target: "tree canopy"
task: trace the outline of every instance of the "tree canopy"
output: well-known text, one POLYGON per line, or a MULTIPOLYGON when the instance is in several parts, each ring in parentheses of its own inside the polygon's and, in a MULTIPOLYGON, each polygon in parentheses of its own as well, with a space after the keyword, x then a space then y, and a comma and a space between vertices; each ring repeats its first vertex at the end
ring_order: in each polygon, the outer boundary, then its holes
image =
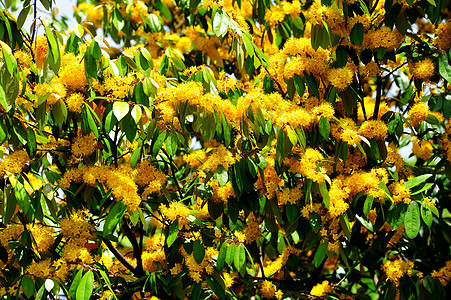
POLYGON ((4 299, 241 299, 444 299, 451 294, 451 164, 451 23, 450 0, 254 0, 125 0, 77 1, 73 16, 58 15, 59 0, 0 0, 0 188, 0 296, 4 299), (77 21, 69 29, 69 18, 77 21))

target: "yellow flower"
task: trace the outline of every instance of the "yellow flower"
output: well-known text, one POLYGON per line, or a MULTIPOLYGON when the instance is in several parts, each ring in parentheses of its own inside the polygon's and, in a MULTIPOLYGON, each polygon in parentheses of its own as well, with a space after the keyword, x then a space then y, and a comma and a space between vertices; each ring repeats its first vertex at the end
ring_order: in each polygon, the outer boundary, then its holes
POLYGON ((332 292, 333 288, 334 287, 330 286, 328 281, 323 281, 323 282, 314 286, 310 292, 310 294, 314 296, 321 297, 327 294, 328 293, 332 292))
POLYGON ((406 188, 403 183, 404 182, 396 182, 389 186, 390 192, 392 193, 393 199, 395 204, 400 202, 403 201, 407 204, 411 203, 410 194, 410 189, 406 188))
POLYGON ((421 123, 421 122, 425 121, 429 113, 429 109, 428 105, 424 102, 419 102, 415 104, 414 104, 410 110, 409 110, 407 119, 410 125, 414 127, 421 123))
POLYGON ((48 277, 52 272, 54 268, 52 266, 50 259, 49 259, 38 262, 32 262, 32 264, 27 267, 27 270, 28 274, 39 278, 44 279, 48 277))
POLYGON ((179 218, 179 222, 180 224, 180 219, 185 218, 189 215, 191 214, 191 210, 184 204, 181 202, 177 202, 173 201, 167 206, 163 204, 161 204, 159 208, 162 215, 169 219, 169 220, 174 221, 179 218))
POLYGON ((399 279, 405 274, 409 276, 411 275, 414 264, 413 262, 409 262, 399 259, 392 261, 386 261, 382 267, 382 269, 385 273, 387 277, 387 281, 389 280, 393 282, 397 287, 399 284, 399 279))
POLYGON ((435 32, 437 36, 437 37, 434 41, 438 48, 443 49, 447 49, 451 48, 451 21, 448 20, 447 22, 439 24, 435 32))
POLYGON ((409 69, 411 73, 414 78, 423 80, 427 80, 434 75, 434 64, 430 58, 426 58, 426 59, 420 61, 416 63, 413 63, 409 64, 409 69))
POLYGON ((263 297, 269 299, 271 299, 275 297, 276 290, 276 286, 274 284, 269 281, 265 280, 260 285, 260 292, 263 297))
POLYGON ((85 70, 84 64, 82 56, 76 56, 72 53, 65 53, 62 58, 61 70, 59 72, 59 76, 60 82, 70 89, 76 91, 84 91, 88 84, 86 79, 85 70))
POLYGON ((92 132, 91 134, 90 134, 86 136, 79 136, 75 137, 74 142, 72 146, 72 154, 77 157, 85 156, 89 156, 94 153, 97 142, 96 138, 92 132))
POLYGON ((359 129, 358 133, 363 136, 371 140, 374 136, 378 139, 383 139, 387 137, 388 128, 386 124, 382 121, 378 120, 367 120, 369 121, 364 121, 359 129))
POLYGON ((81 107, 83 104, 85 100, 85 97, 80 93, 72 93, 66 100, 68 110, 74 112, 81 113, 81 107))
POLYGON ((0 174, 6 172, 16 174, 21 173, 26 166, 26 165, 30 160, 29 156, 25 150, 19 150, 11 153, 6 156, 0 164, 0 174))
POLYGON ((345 90, 352 82, 354 75, 352 71, 348 68, 344 67, 346 68, 334 69, 329 70, 329 73, 327 77, 331 84, 339 90, 345 90))
POLYGON ((418 140, 417 138, 413 138, 412 143, 413 141, 412 151, 417 157, 426 161, 430 159, 432 157, 433 153, 433 149, 432 142, 430 141, 418 140))

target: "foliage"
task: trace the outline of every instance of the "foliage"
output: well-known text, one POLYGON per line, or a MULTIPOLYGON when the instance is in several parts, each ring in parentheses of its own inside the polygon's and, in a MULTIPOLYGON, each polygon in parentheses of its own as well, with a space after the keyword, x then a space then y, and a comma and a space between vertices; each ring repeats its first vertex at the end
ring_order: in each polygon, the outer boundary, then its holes
POLYGON ((119 0, 80 2, 74 11, 78 24, 71 30, 55 11, 58 2, 39 0, 51 14, 47 19, 37 8, 37 1, 1 1, 0 22, 1 53, 0 62, 1 217, 0 246, 1 271, 0 290, 3 299, 27 298, 40 299, 62 295, 69 299, 125 299, 129 298, 222 299, 303 299, 319 297, 330 299, 445 299, 451 276, 450 248, 451 112, 451 26, 448 0, 324 1, 119 0), (22 26, 30 17, 33 23, 29 31, 22 26))

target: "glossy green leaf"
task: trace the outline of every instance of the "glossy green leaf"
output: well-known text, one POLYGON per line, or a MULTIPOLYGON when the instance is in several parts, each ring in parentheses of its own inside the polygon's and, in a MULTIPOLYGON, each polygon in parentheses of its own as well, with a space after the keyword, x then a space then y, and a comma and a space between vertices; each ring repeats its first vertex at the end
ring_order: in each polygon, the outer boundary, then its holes
POLYGON ((173 156, 177 153, 178 145, 177 135, 174 133, 169 133, 169 134, 166 140, 166 149, 168 153, 168 155, 173 156))
POLYGON ((153 145, 152 150, 152 154, 155 158, 157 156, 160 151, 163 144, 166 138, 167 133, 166 131, 162 131, 158 136, 154 144, 153 145))
POLYGON ((26 297, 29 298, 33 296, 35 292, 35 286, 34 282, 32 278, 26 275, 25 274, 22 278, 22 282, 21 283, 22 289, 26 297))
POLYGON ((216 177, 220 186, 224 186, 228 181, 228 173, 222 165, 219 165, 216 172, 216 177))
POLYGON ((236 246, 233 243, 228 245, 225 261, 228 265, 232 265, 234 261, 235 253, 236 246))
POLYGON ((32 159, 35 155, 37 150, 36 135, 32 127, 27 127, 27 146, 28 154, 32 159))
POLYGON ((226 258, 227 251, 228 245, 227 241, 224 241, 222 244, 218 254, 216 265, 216 268, 219 273, 223 273, 222 272, 226 258))
POLYGON ((328 246, 328 242, 325 242, 321 244, 315 253, 313 261, 313 263, 315 267, 319 267, 324 260, 325 258, 328 246))
POLYGON ((127 206, 120 201, 117 201, 110 210, 106 217, 106 219, 103 228, 103 235, 106 236, 113 233, 113 232, 117 225, 120 221, 125 213, 126 209, 127 211, 127 206))
POLYGON ((420 229, 421 225, 420 213, 418 205, 416 201, 411 201, 407 208, 404 218, 405 232, 407 237, 411 239, 415 238, 417 235, 420 229))
MULTIPOLYGON (((318 233, 321 227, 322 222, 321 220, 321 216, 318 214, 314 212, 310 212, 309 215, 309 222, 311 226, 314 230, 317 234, 318 233)), ((309 205, 308 203, 307 205, 309 205)))
POLYGON ((210 286, 212 290, 215 294, 220 300, 224 300, 226 299, 225 295, 225 291, 224 287, 220 285, 214 277, 209 275, 205 275, 206 283, 207 281, 208 286, 210 286))
POLYGON ((329 121, 326 117, 322 116, 321 116, 319 124, 319 131, 322 137, 326 140, 330 139, 329 138, 330 132, 330 125, 329 121))
POLYGON ((224 37, 228 30, 229 26, 229 20, 227 14, 224 10, 218 10, 214 16, 212 22, 212 27, 214 32, 217 36, 220 39, 224 37))
POLYGON ((449 62, 448 57, 445 53, 441 53, 439 56, 439 61, 438 59, 439 65, 439 72, 440 74, 446 81, 451 82, 451 67, 449 62))
POLYGON ((80 282, 77 288, 76 295, 76 300, 88 300, 91 298, 93 289, 94 281, 94 277, 93 272, 89 270, 89 271, 85 273, 80 281, 80 282))
POLYGON ((428 205, 429 204, 423 203, 421 205, 421 216, 423 220, 430 229, 431 224, 432 226, 433 218, 432 213, 428 205))
POLYGON ((363 42, 364 36, 364 28, 362 23, 356 23, 352 29, 350 35, 351 42, 356 45, 361 46, 363 42))
POLYGON ((405 188, 410 189, 422 183, 432 176, 432 174, 425 174, 416 177, 404 183, 405 188))
POLYGON ((237 270, 241 270, 242 266, 243 267, 246 260, 246 252, 244 246, 240 244, 236 249, 235 251, 234 260, 234 265, 237 270))
POLYGON ((171 224, 169 227, 167 236, 166 241, 168 247, 169 247, 174 243, 178 236, 179 230, 179 224, 178 219, 175 219, 171 224))
POLYGON ((205 256, 205 248, 202 244, 200 240, 195 240, 193 244, 193 256, 196 262, 199 264, 202 262, 205 256))
POLYGON ((113 104, 113 112, 117 120, 117 122, 121 121, 128 113, 130 109, 130 107, 128 103, 123 101, 115 101, 113 104))

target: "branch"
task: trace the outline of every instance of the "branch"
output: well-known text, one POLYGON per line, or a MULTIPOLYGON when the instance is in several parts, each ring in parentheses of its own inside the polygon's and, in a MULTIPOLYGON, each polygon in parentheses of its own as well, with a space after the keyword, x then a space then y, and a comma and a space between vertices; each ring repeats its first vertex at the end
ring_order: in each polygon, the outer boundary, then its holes
POLYGON ((135 269, 135 274, 138 278, 144 275, 143 267, 142 262, 142 250, 138 244, 137 240, 133 232, 129 226, 127 221, 125 217, 123 217, 123 220, 124 226, 123 226, 125 234, 131 243, 133 248, 133 252, 135 257, 137 261, 137 265, 135 269))
POLYGON ((373 120, 377 120, 378 118, 379 111, 381 99, 382 80, 382 78, 380 74, 378 74, 377 77, 376 97, 376 101, 374 109, 373 117, 372 118, 373 120))
POLYGON ((123 265, 130 271, 135 274, 136 274, 136 267, 131 264, 119 251, 116 247, 114 247, 110 240, 102 238, 103 242, 105 243, 108 248, 123 265))

